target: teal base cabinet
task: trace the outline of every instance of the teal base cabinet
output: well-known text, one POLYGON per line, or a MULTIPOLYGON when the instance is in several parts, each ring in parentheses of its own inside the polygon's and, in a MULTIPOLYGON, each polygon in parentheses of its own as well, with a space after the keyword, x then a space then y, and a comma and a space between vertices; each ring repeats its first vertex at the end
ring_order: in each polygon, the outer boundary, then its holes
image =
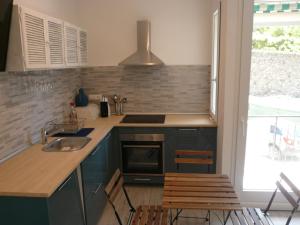
POLYGON ((171 141, 172 150, 170 150, 171 154, 171 158, 173 161, 172 167, 172 171, 187 173, 216 173, 216 158, 217 160, 216 154, 217 132, 217 128, 175 128, 172 132, 173 137, 171 141), (209 166, 205 165, 182 164, 177 167, 174 161, 175 155, 175 150, 193 150, 202 151, 209 150, 213 151, 213 158, 214 164, 209 166))
POLYGON ((106 204, 106 198, 103 189, 109 181, 114 171, 118 166, 114 159, 116 158, 113 146, 113 139, 114 131, 112 131, 99 143, 95 149, 81 164, 81 170, 83 191, 85 210, 86 219, 87 225, 97 225, 106 204))
POLYGON ((7 225, 85 225, 80 195, 78 180, 76 172, 73 172, 55 192, 50 198, 14 197, 0 197, 0 224, 7 225))
MULTIPOLYGON (((216 173, 216 162, 217 158, 216 154, 217 144, 217 127, 202 127, 196 128, 192 127, 174 128, 152 128, 130 127, 123 127, 118 129, 119 134, 165 134, 164 151, 164 172, 173 172, 196 173, 216 173), (177 168, 175 161, 175 154, 176 150, 213 150, 213 156, 214 164, 209 167, 205 165, 182 165, 177 168)), ((142 183, 146 184, 153 183, 161 183, 161 179, 153 178, 146 175, 142 177, 140 176, 125 176, 125 181, 128 183, 142 183), (143 179, 136 180, 141 177, 143 179)), ((119 145, 119 150, 121 153, 121 148, 119 145)))

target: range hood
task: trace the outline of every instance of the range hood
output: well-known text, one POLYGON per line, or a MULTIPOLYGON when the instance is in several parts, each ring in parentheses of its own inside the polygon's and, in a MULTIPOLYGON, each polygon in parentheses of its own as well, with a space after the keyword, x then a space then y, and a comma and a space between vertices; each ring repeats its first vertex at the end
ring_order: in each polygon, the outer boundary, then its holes
POLYGON ((120 63, 119 64, 119 65, 124 66, 160 66, 164 64, 160 59, 151 52, 151 26, 150 22, 146 20, 141 20, 143 21, 137 21, 137 51, 133 54, 120 63))

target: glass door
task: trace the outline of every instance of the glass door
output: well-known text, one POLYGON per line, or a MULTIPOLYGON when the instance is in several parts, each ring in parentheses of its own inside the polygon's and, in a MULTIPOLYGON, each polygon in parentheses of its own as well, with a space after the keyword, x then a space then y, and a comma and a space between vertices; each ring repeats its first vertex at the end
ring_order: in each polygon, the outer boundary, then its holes
MULTIPOLYGON (((299 188, 300 182, 297 175, 300 170, 300 94, 299 87, 300 71, 299 67, 300 55, 300 18, 298 4, 291 4, 287 1, 281 1, 265 3, 260 2, 245 3, 246 17, 246 23, 243 30, 243 36, 249 37, 243 41, 242 66, 245 70, 241 77, 239 106, 240 114, 240 130, 238 140, 236 175, 236 181, 242 201, 251 205, 265 207, 275 187, 275 183, 279 176, 280 172, 284 172, 299 188), (249 10, 255 13, 250 15, 249 10), (248 69, 248 78, 246 74, 248 69)), ((285 205, 280 197, 276 199, 278 209, 284 209, 285 205)))
POLYGON ((133 142, 122 142, 122 151, 123 173, 133 173, 138 174, 136 173, 158 174, 162 174, 163 172, 162 146, 162 142, 133 142))

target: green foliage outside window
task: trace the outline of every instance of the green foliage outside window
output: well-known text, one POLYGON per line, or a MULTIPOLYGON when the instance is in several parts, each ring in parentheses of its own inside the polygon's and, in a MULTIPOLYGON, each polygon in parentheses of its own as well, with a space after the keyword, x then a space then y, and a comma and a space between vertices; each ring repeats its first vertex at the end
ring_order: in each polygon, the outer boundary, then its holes
POLYGON ((265 27, 260 27, 254 28, 253 35, 253 49, 267 50, 272 51, 279 51, 295 53, 300 53, 300 26, 263 26, 265 27))

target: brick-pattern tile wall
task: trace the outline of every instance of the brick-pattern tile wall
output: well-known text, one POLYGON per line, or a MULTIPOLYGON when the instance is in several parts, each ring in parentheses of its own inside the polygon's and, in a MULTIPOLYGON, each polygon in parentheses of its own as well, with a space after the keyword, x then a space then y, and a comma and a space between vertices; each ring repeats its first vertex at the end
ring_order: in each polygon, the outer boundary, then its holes
MULTIPOLYGON (((200 66, 165 66, 160 68, 146 67, 132 67, 128 68, 120 67, 95 67, 82 69, 82 83, 84 88, 88 94, 102 94, 110 97, 115 94, 127 97, 128 101, 124 106, 124 111, 128 113, 208 113, 209 109, 210 81, 209 83, 210 73, 210 66, 200 66)), ((113 103, 111 100, 112 111, 114 111, 113 103)))
POLYGON ((62 119, 70 101, 74 98, 75 92, 81 84, 80 81, 80 69, 66 69, 62 70, 58 70, 40 71, 20 73, 0 73, 0 160, 14 153, 26 149, 30 144, 30 142, 35 143, 40 140, 40 130, 47 121, 54 119, 62 119))

